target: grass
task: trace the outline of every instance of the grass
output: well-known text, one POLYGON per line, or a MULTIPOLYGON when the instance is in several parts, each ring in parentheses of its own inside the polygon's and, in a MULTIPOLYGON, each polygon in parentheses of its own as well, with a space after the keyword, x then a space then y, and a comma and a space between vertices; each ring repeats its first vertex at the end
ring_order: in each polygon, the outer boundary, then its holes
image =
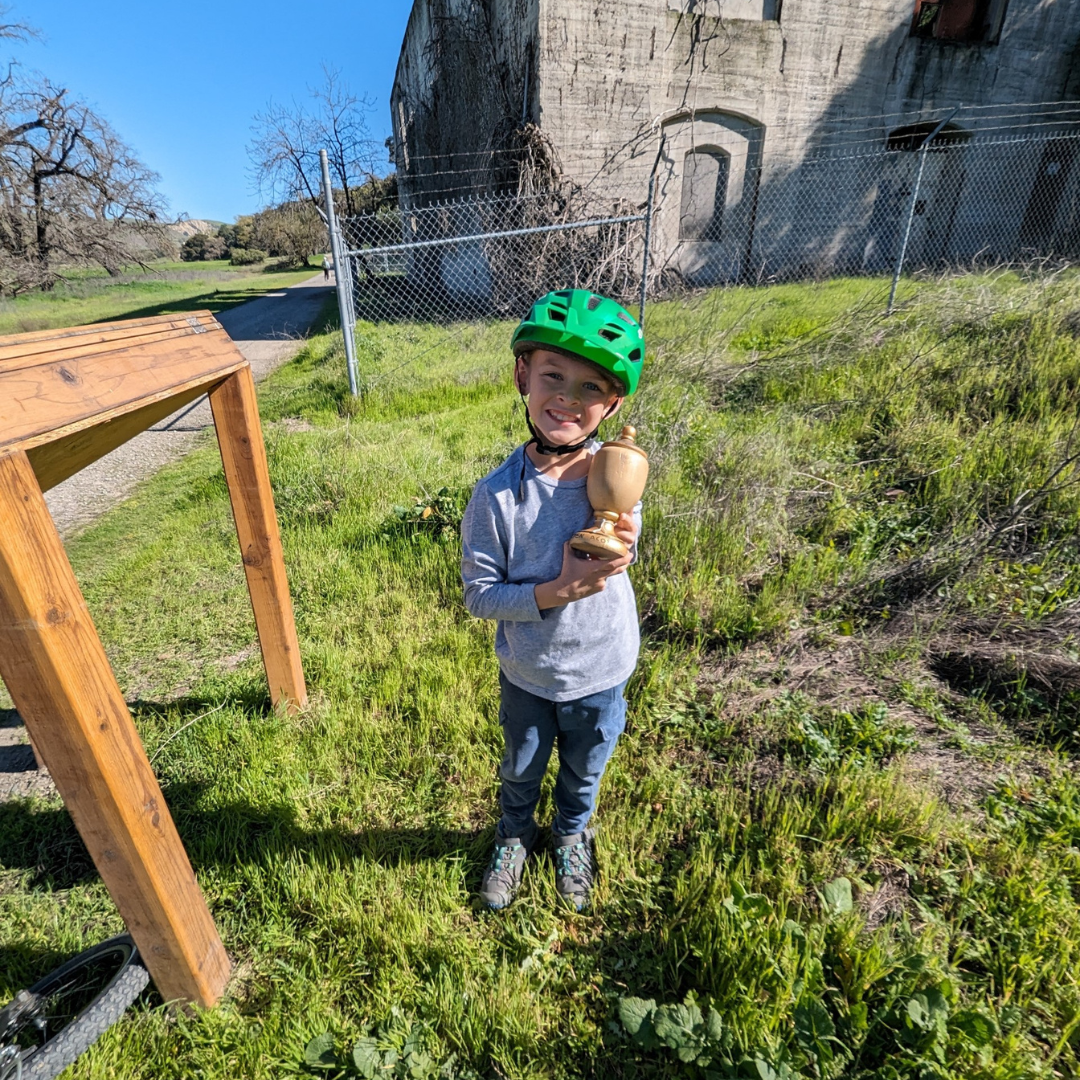
MULTIPOLYGON (((501 916, 481 915, 470 905, 494 831, 500 741, 492 626, 468 619, 461 602, 455 522, 472 484, 522 439, 524 426, 509 380, 508 327, 361 326, 359 352, 366 397, 348 398, 340 335, 322 335, 260 387, 267 441, 312 705, 294 720, 269 709, 219 461, 209 445, 167 469, 69 546, 73 562, 237 972, 226 1001, 212 1012, 172 1015, 152 1001, 128 1014, 71 1072, 78 1077, 390 1075, 453 1076, 1052 1077, 1080 1072, 1080 789, 1076 777, 1080 488, 1076 481, 1080 298, 1074 279, 996 275, 922 284, 891 319, 880 316, 883 283, 859 281, 720 292, 651 308, 644 388, 619 418, 635 422, 652 462, 640 561, 632 572, 645 630, 626 731, 605 777, 599 814, 602 875, 593 912, 579 917, 555 907, 551 865, 536 863, 517 902, 501 916), (427 520, 394 508, 434 504, 427 520)), ((35 799, 0 806, 0 996, 59 959, 120 929, 120 922, 59 802, 35 799)))
POLYGON ((264 294, 303 281, 316 272, 316 268, 296 269, 233 267, 226 261, 192 263, 157 261, 145 270, 136 267, 113 278, 103 271, 74 271, 51 291, 30 293, 11 299, 0 299, 0 334, 9 334, 114 320, 207 309, 216 314, 264 294))

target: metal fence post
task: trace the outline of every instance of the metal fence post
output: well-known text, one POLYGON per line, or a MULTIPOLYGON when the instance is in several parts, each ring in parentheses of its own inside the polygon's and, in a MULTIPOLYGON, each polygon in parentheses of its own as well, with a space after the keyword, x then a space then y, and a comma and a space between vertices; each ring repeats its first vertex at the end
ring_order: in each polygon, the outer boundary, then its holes
POLYGON ((644 248, 639 305, 639 323, 644 330, 648 271, 654 196, 655 174, 655 169, 649 180, 644 228, 644 248))
POLYGON ((892 313, 898 284, 902 270, 914 217, 928 150, 933 140, 957 112, 959 108, 954 108, 950 114, 942 120, 937 125, 924 140, 919 151, 919 164, 909 203, 905 226, 896 262, 888 300, 887 313, 892 313))
POLYGON ((352 299, 349 294, 351 277, 345 264, 344 248, 338 230, 326 150, 320 150, 320 158, 326 217, 334 265, 337 297, 345 350, 350 393, 355 397, 359 395, 357 362, 355 352, 355 319, 352 313, 352 299))

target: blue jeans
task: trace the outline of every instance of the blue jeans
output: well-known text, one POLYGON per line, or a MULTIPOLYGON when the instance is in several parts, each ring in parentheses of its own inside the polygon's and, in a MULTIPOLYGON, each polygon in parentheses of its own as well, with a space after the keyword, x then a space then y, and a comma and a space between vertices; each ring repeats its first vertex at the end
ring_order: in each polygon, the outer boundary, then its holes
POLYGON ((594 810, 601 777, 625 724, 626 704, 623 694, 626 683, 572 701, 553 702, 530 693, 510 683, 500 671, 501 702, 499 716, 504 736, 505 751, 500 771, 502 816, 498 830, 503 837, 529 837, 535 829, 534 812, 539 798, 541 784, 554 744, 558 745, 559 766, 554 796, 556 812, 552 825, 553 835, 564 836, 583 832, 594 810))

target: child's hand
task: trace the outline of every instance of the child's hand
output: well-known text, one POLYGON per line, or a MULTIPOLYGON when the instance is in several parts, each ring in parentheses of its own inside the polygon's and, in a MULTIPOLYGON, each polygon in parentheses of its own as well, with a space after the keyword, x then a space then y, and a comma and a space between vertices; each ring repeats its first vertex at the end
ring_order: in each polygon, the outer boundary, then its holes
POLYGON ((617 521, 613 525, 613 530, 620 540, 624 542, 628 548, 632 547, 636 540, 638 533, 638 529, 631 513, 622 513, 617 521))
POLYGON ((536 585, 534 592, 538 608, 542 610, 563 605, 603 591, 608 578, 623 572, 631 562, 631 555, 611 560, 581 558, 568 542, 564 543, 562 568, 558 578, 553 581, 536 585))

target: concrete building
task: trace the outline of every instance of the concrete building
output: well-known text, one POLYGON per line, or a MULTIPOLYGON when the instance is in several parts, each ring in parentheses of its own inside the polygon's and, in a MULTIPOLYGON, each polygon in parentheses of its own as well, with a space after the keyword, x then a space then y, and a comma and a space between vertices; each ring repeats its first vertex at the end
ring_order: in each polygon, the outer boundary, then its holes
POLYGON ((400 188, 406 206, 512 180, 522 131, 533 124, 550 140, 566 173, 596 190, 643 196, 656 169, 656 252, 661 263, 694 284, 785 274, 879 271, 890 262, 913 183, 917 148, 938 119, 961 107, 926 160, 910 253, 922 262, 962 259, 987 249, 988 228, 1001 248, 1061 246, 1080 237, 1077 111, 1018 108, 1032 102, 1069 102, 1080 98, 1080 0, 592 0, 415 0, 404 40, 391 100, 400 188), (1008 138, 1043 114, 1053 120, 1054 138, 1035 142, 1008 138))

